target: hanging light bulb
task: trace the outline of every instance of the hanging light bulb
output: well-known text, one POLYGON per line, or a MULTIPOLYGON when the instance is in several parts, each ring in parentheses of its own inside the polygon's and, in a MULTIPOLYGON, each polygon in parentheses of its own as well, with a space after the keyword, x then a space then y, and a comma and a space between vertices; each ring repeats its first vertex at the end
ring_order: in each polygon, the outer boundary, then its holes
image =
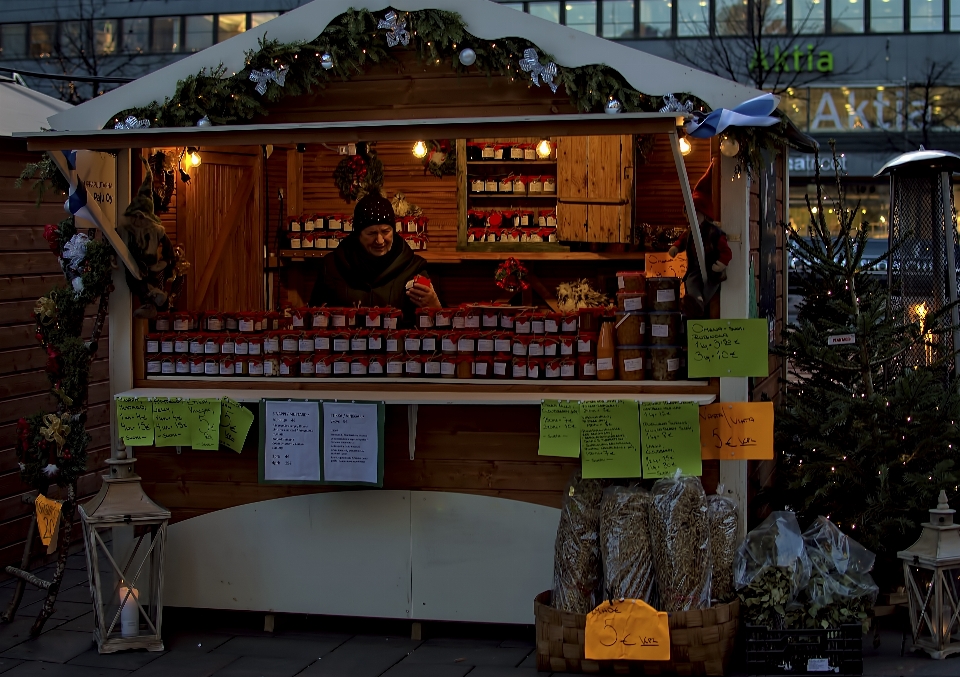
POLYGON ((196 167, 200 165, 202 161, 201 157, 196 147, 188 147, 186 153, 191 167, 196 167))
POLYGON ((692 151, 692 144, 684 137, 679 138, 679 147, 682 155, 689 155, 692 151))
POLYGON ((551 156, 552 152, 552 146, 550 141, 546 139, 542 139, 536 147, 536 153, 540 159, 547 159, 551 156))
POLYGON ((737 140, 729 136, 725 136, 720 143, 720 150, 721 154, 727 157, 735 157, 738 153, 740 149, 740 145, 737 140))
POLYGON ((418 140, 413 147, 412 151, 414 156, 419 159, 424 158, 428 153, 427 146, 424 141, 418 140))

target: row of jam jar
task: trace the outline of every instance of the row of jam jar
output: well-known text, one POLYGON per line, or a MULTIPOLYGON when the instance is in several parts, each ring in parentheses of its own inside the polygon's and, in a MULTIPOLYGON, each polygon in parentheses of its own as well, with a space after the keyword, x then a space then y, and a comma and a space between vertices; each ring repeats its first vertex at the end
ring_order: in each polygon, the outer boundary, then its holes
POLYGON ((146 336, 145 352, 148 360, 156 355, 237 355, 241 356, 354 353, 463 354, 504 353, 516 356, 553 357, 597 354, 596 335, 588 334, 552 336, 516 333, 504 330, 476 331, 399 330, 387 331, 355 329, 351 330, 309 330, 298 332, 283 330, 259 336, 201 333, 193 334, 153 333, 146 336))
POLYGON ((523 210, 486 210, 472 209, 468 211, 467 223, 468 229, 498 228, 557 228, 556 209, 523 210))
POLYGON ((421 329, 441 328, 464 329, 501 329, 513 331, 519 334, 575 334, 581 331, 592 332, 599 331, 595 321, 590 321, 590 317, 598 317, 603 312, 599 309, 589 309, 565 313, 508 307, 468 307, 442 309, 419 308, 416 312, 416 326, 421 329), (581 320, 585 315, 589 320, 581 320))
POLYGON ((319 307, 309 308, 289 309, 283 313, 270 311, 228 313, 212 312, 183 312, 159 313, 152 323, 152 331, 161 332, 172 331, 176 332, 191 331, 256 333, 274 330, 312 328, 334 328, 358 326, 372 328, 396 329, 403 311, 389 307, 350 308, 319 307))
POLYGON ((520 176, 511 174, 503 177, 471 177, 469 180, 471 193, 505 193, 517 195, 556 194, 556 176, 520 176))
POLYGON ((299 355, 234 356, 168 356, 158 355, 148 356, 146 366, 148 375, 162 375, 223 378, 240 376, 263 377, 413 377, 432 378, 437 377, 466 379, 479 378, 548 379, 552 378, 594 380, 597 376, 597 359, 593 356, 556 358, 536 357, 513 357, 507 354, 472 355, 454 354, 414 355, 400 353, 363 355, 340 353, 324 355, 315 353, 299 355))
MULTIPOLYGON (((468 141, 466 145, 468 161, 493 160, 518 160, 535 161, 541 159, 537 152, 538 142, 503 142, 497 143, 468 141)), ((553 149, 551 144, 551 157, 553 149)))
POLYGON ((315 214, 312 215, 305 214, 298 216, 289 216, 287 219, 287 232, 294 232, 333 231, 344 231, 349 232, 353 230, 353 220, 351 216, 340 214, 333 214, 329 215, 315 214))

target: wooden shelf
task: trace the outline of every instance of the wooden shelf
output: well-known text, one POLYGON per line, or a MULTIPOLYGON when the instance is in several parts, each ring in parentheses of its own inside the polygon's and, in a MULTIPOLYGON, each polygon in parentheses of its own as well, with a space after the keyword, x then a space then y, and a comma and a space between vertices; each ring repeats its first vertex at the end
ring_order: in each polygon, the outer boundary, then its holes
POLYGON ((565 399, 591 400, 628 399, 639 401, 693 401, 705 406, 717 398, 717 388, 708 381, 640 381, 636 382, 562 381, 495 379, 478 379, 334 377, 323 378, 239 377, 195 377, 187 379, 174 376, 160 376, 138 381, 134 389, 114 396, 153 397, 226 397, 243 402, 256 402, 262 399, 286 399, 295 391, 298 399, 322 399, 382 401, 386 404, 477 405, 499 405, 518 404, 539 406, 544 398, 562 394, 565 399))
POLYGON ((554 201, 558 200, 557 193, 543 194, 536 194, 532 195, 528 193, 524 194, 508 193, 494 193, 470 193, 467 200, 480 199, 516 199, 520 200, 527 199, 548 199, 554 201))
MULTIPOLYGON (((511 257, 526 261, 643 261, 645 256, 645 252, 627 252, 611 253, 555 251, 546 252, 500 251, 479 252, 463 251, 428 251, 414 252, 429 262, 443 264, 467 261, 501 261, 511 257)), ((288 249, 279 251, 282 259, 313 259, 320 258, 333 250, 297 250, 288 249)))
POLYGON ((537 160, 533 161, 529 160, 488 160, 486 161, 467 161, 467 166, 495 166, 512 165, 535 166, 556 166, 557 160, 537 160))

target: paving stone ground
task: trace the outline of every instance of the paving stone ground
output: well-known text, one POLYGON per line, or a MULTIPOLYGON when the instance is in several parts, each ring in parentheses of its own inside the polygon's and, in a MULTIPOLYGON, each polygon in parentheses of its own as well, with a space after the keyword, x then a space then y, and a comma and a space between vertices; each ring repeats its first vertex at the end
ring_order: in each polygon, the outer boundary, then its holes
MULTIPOLYGON (((29 639, 29 631, 43 596, 29 587, 14 622, 0 626, 0 677, 426 677, 535 677, 549 673, 537 673, 533 627, 470 624, 423 623, 421 640, 411 640, 409 621, 276 615, 275 632, 263 632, 263 614, 168 608, 164 614, 164 652, 151 653, 142 651, 100 655, 92 641, 92 612, 82 553, 69 557, 68 572, 53 615, 39 638, 29 639)), ((872 635, 864 639, 864 676, 869 677, 952 677, 960 675, 960 657, 935 662, 920 654, 900 655, 902 633, 895 621, 886 623, 879 648, 873 648, 872 635)), ((12 580, 0 585, 0 609, 5 608, 12 594, 12 580)), ((744 675, 743 670, 734 665, 731 675, 744 675)), ((49 571, 41 570, 41 577, 50 576, 49 571)))

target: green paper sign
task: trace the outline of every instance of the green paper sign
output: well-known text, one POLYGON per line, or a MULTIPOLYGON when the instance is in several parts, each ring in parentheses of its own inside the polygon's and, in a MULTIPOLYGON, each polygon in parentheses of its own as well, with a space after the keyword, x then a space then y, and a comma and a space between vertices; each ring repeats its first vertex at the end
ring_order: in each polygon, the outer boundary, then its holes
POLYGON ((153 398, 153 410, 156 439, 155 446, 185 446, 191 444, 190 423, 190 414, 187 404, 180 398, 153 398))
POLYGON ((688 374, 690 378, 768 376, 769 372, 768 357, 768 325, 765 319, 719 319, 715 320, 688 320, 689 351, 688 360, 688 374))
POLYGON ((154 444, 154 432, 152 404, 148 398, 121 397, 116 400, 119 435, 125 444, 129 446, 149 446, 154 444))
POLYGON ((544 400, 541 405, 539 446, 538 455, 576 458, 580 456, 581 433, 581 422, 580 403, 574 400, 544 400))
POLYGON ((254 419, 253 413, 232 399, 225 397, 222 400, 222 407, 220 419, 219 442, 224 446, 236 452, 240 453, 254 419))
POLYGON ((186 402, 189 412, 189 422, 192 448, 196 450, 218 450, 221 412, 221 400, 214 398, 205 398, 203 399, 190 399, 186 402))
POLYGON ((702 475, 702 468, 699 423, 699 408, 696 402, 643 402, 640 409, 641 434, 643 449, 643 478, 658 478, 672 476, 679 468, 684 475, 698 476, 702 475))
POLYGON ((610 400, 606 401, 584 401, 580 403, 582 424, 581 431, 582 470, 584 478, 629 478, 641 476, 640 453, 640 430, 637 401, 628 400, 610 400))

